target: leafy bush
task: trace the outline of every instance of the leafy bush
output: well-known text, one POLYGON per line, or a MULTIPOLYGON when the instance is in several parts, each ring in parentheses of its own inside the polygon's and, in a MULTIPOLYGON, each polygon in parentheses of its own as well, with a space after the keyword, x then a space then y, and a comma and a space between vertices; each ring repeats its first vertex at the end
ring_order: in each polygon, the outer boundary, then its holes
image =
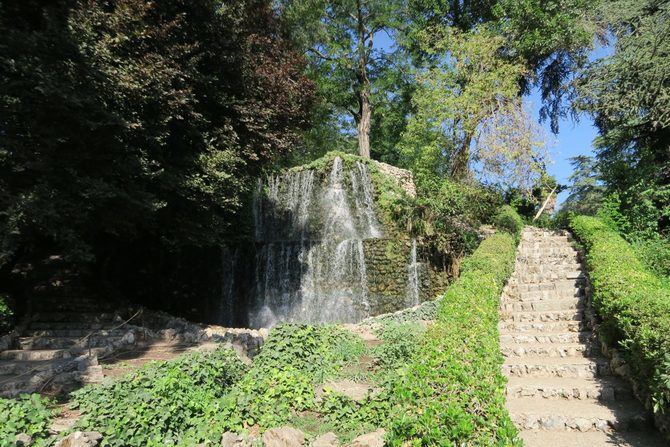
POLYGON ((593 305, 602 320, 600 329, 601 335, 607 342, 619 346, 626 357, 634 375, 644 394, 650 398, 656 411, 670 410, 670 383, 659 378, 670 376, 670 364, 663 356, 670 351, 670 283, 649 271, 638 257, 634 249, 614 230, 597 218, 580 216, 571 219, 571 227, 575 235, 585 246, 587 253, 587 266, 593 289, 593 305))
POLYGON ((422 338, 418 352, 411 363, 394 385, 393 393, 396 397, 399 410, 392 418, 387 442, 391 445, 464 445, 479 446, 502 445, 520 445, 516 430, 505 408, 505 379, 501 372, 503 358, 499 351, 498 318, 499 298, 503 287, 513 270, 516 248, 515 238, 508 234, 498 233, 483 241, 478 249, 464 262, 461 276, 449 289, 439 303, 438 318, 422 338))
POLYGON ((8 304, 7 299, 4 295, 0 294, 0 336, 10 331, 12 327, 13 323, 13 313, 8 304))
POLYGON ((335 326, 318 326, 286 324, 273 329, 249 372, 234 388, 224 403, 225 411, 221 412, 218 419, 220 425, 228 429, 238 431, 246 426, 258 425, 262 430, 288 423, 294 411, 302 411, 313 408, 315 404, 314 386, 335 375, 343 365, 358 358, 365 350, 361 339, 350 332, 335 326))
POLYGON ((7 447, 15 445, 15 438, 17 434, 24 433, 32 437, 35 441, 35 447, 46 445, 46 439, 48 435, 48 430, 54 411, 49 408, 50 402, 42 398, 36 394, 31 395, 23 395, 19 398, 15 399, 4 399, 0 398, 0 422, 0 447, 7 447))
POLYGON ((102 446, 142 446, 193 445, 208 439, 220 440, 221 430, 209 423, 213 413, 217 413, 220 398, 228 392, 231 386, 241 379, 247 368, 236 354, 228 348, 221 347, 210 353, 197 353, 185 355, 171 361, 150 364, 122 378, 103 385, 91 385, 73 393, 75 405, 83 411, 83 416, 77 424, 79 429, 100 431, 104 436, 102 446))
POLYGON ((499 230, 508 232, 513 235, 518 239, 524 226, 523 220, 513 207, 508 205, 504 205, 494 219, 494 224, 499 230))
POLYGON ((397 368, 411 361, 419 346, 417 342, 425 331, 425 326, 417 323, 396 323, 392 322, 383 325, 377 330, 377 334, 383 343, 373 348, 373 353, 378 360, 381 366, 385 368, 397 368))

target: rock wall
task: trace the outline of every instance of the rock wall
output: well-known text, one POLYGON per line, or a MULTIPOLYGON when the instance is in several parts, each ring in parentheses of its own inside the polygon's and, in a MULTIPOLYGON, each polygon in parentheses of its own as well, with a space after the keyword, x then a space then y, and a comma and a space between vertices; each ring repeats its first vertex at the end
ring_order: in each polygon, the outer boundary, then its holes
POLYGON ((408 237, 403 239, 371 239, 364 241, 364 250, 367 268, 368 282, 368 299, 370 307, 370 316, 374 316, 397 311, 414 306, 426 301, 432 300, 445 290, 451 278, 448 274, 426 260, 423 256, 419 247, 416 261, 418 277, 416 283, 417 290, 416 297, 412 298, 414 294, 408 290, 412 285, 410 268, 412 261, 412 240, 408 237))

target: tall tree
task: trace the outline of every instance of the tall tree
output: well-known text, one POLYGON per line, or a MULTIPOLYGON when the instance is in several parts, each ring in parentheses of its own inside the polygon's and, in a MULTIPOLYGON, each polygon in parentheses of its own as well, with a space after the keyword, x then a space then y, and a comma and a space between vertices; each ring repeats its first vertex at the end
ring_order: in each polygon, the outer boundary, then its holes
POLYGON ((16 255, 45 250, 63 253, 72 261, 82 263, 120 255, 124 248, 140 246, 178 247, 216 245, 237 232, 240 211, 253 176, 269 161, 292 148, 299 128, 306 126, 313 86, 303 75, 305 61, 281 35, 279 24, 268 0, 169 0, 158 2, 146 0, 30 0, 0 3, 0 171, 0 264, 16 255))
POLYGON ((427 51, 446 55, 436 66, 418 72, 419 87, 413 98, 416 112, 411 118, 400 145, 404 163, 413 168, 420 176, 440 178, 446 176, 459 180, 464 180, 472 177, 473 164, 478 163, 484 176, 497 178, 511 186, 530 188, 534 183, 542 165, 543 140, 523 109, 519 96, 518 80, 526 71, 521 61, 512 61, 499 55, 505 40, 485 26, 466 33, 453 32, 435 42, 431 30, 426 30, 427 51))
POLYGON ((670 76, 670 5, 667 1, 647 0, 636 2, 620 0, 604 4, 600 11, 600 18, 613 37, 613 53, 592 63, 579 77, 577 109, 592 114, 601 136, 596 140, 598 167, 609 193, 616 193, 620 201, 621 211, 630 218, 632 228, 644 222, 660 231, 670 230, 670 76))
POLYGON ((322 94, 326 101, 341 112, 348 113, 355 123, 359 154, 364 157, 370 157, 370 137, 374 104, 372 104, 373 86, 382 68, 388 63, 387 50, 375 47, 375 40, 382 33, 392 33, 402 18, 402 4, 400 0, 338 0, 334 1, 318 0, 285 0, 282 5, 283 16, 292 26, 293 32, 303 44, 315 65, 315 73, 318 78, 322 94))

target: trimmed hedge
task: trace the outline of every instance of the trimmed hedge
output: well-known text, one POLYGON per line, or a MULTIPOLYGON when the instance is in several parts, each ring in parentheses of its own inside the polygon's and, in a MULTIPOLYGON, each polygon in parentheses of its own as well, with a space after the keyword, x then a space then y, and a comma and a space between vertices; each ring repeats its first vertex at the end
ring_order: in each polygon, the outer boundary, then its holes
POLYGON ((593 305, 602 320, 600 335, 608 343, 621 349, 641 390, 653 405, 655 411, 670 411, 670 284, 665 280, 651 273, 637 256, 632 246, 615 231, 595 217, 577 216, 571 219, 570 226, 574 234, 585 246, 587 253, 587 267, 593 290, 593 305))
POLYGON ((523 220, 514 208, 508 205, 503 205, 499 212, 495 217, 493 223, 498 230, 508 232, 513 235, 518 239, 520 236, 524 226, 523 220))
POLYGON ((470 446, 521 445, 516 429, 505 407, 505 378, 500 371, 503 360, 499 347, 499 334, 497 326, 499 315, 499 300, 503 287, 513 270, 517 243, 512 234, 498 233, 483 241, 477 250, 464 262, 460 278, 452 284, 439 304, 437 321, 424 335, 417 355, 397 383, 393 392, 399 402, 399 412, 393 416, 387 441, 391 445, 466 445, 470 446))

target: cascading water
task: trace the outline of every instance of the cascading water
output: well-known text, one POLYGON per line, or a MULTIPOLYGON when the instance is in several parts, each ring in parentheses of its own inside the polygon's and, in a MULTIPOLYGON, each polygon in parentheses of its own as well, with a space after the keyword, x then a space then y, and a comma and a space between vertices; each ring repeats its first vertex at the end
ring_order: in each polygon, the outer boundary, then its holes
POLYGON ((420 264, 417 260, 417 246, 416 239, 412 239, 412 242, 410 254, 410 261, 407 268, 408 272, 407 296, 406 307, 413 307, 420 304, 419 277, 419 268, 420 264))
POLYGON ((365 164, 358 162, 346 168, 341 158, 335 157, 329 176, 319 179, 314 170, 291 172, 269 178, 265 194, 261 183, 258 187, 253 212, 255 221, 256 251, 252 306, 249 316, 249 324, 254 327, 267 327, 283 321, 328 322, 355 322, 369 314, 367 272, 362 240, 383 236, 374 210, 373 187, 365 164))

